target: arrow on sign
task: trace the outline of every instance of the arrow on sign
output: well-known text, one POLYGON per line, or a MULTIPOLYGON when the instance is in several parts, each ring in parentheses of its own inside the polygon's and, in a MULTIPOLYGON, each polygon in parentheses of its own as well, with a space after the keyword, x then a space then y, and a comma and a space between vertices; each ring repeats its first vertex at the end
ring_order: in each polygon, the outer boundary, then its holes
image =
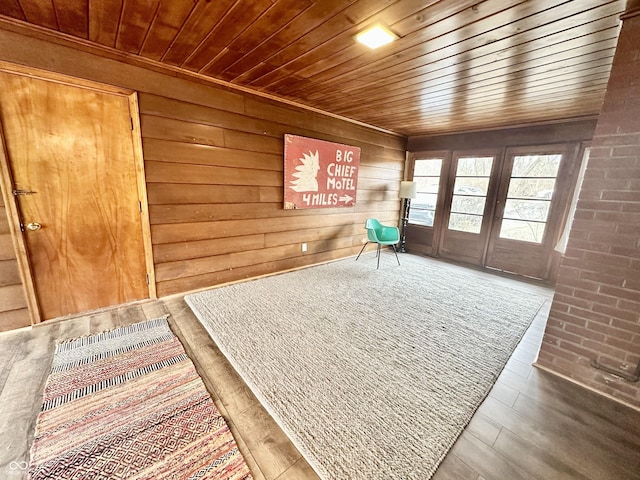
POLYGON ((347 203, 353 200, 353 197, 352 197, 348 195, 344 195, 344 196, 339 197, 339 201, 345 203, 347 203))

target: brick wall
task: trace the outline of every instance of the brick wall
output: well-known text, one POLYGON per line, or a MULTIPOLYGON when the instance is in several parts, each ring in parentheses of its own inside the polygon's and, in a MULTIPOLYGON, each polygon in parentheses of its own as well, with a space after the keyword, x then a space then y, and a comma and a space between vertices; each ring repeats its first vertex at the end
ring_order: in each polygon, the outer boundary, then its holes
POLYGON ((640 382, 632 382, 594 367, 593 362, 633 375, 640 359, 640 8, 625 14, 604 103, 593 138, 591 152, 566 253, 561 264, 554 298, 537 364, 625 402, 640 407, 640 382))

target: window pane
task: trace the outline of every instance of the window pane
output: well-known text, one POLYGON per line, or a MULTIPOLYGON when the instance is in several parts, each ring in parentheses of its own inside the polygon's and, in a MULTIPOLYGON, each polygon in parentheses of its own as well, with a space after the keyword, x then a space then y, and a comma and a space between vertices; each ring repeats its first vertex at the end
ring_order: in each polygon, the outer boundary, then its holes
POLYGON ((425 208, 435 210, 437 199, 437 194, 428 194, 418 193, 416 198, 411 201, 410 208, 425 208))
POLYGON ((504 238, 530 242, 541 243, 543 238, 549 213, 562 155, 557 154, 518 155, 513 158, 513 165, 499 237, 504 238))
POLYGON ((439 177, 440 175, 442 163, 442 159, 419 159, 415 161, 414 170, 414 177, 421 176, 432 176, 439 177))
POLYGON ((555 185, 555 179, 539 178, 512 178, 509 185, 508 196, 510 198, 530 198, 551 199, 555 185))
POLYGON ((456 213, 451 213, 450 216, 448 228, 452 230, 478 234, 481 230, 482 216, 464 214, 456 213))
POLYGON ((443 160, 439 158, 428 158, 426 159, 416 159, 414 165, 414 175, 413 180, 417 185, 417 196, 410 204, 408 223, 432 227, 434 221, 438 190, 439 190, 440 175, 443 160))
POLYGON ((472 214, 483 215, 485 203, 485 197, 470 197, 464 196, 454 195, 452 201, 451 211, 457 213, 468 213, 472 214))
POLYGON ((521 200, 507 199, 503 216, 505 218, 512 219, 531 220, 545 222, 548 216, 550 204, 550 202, 545 200, 521 200))
POLYGON ((434 210, 420 209, 414 208, 412 204, 410 211, 409 218, 409 223, 422 225, 427 226, 433 226, 434 216, 434 210))
POLYGON ((541 223, 526 221, 503 219, 500 232, 500 237, 503 238, 537 243, 541 244, 545 229, 545 223, 541 223))
POLYGON ((486 196, 489 183, 489 178, 467 177, 457 177, 455 181, 454 190, 454 194, 462 195, 481 196, 486 196))
POLYGON ((417 193, 438 193, 439 179, 440 178, 436 177, 414 178, 414 182, 415 181, 417 185, 417 193))
POLYGON ((556 177, 562 156, 559 154, 554 154, 550 155, 529 155, 515 156, 512 171, 512 177, 556 177))
POLYGON ((489 177, 491 173, 491 169, 493 161, 493 157, 462 157, 458 159, 456 176, 484 176, 489 177))

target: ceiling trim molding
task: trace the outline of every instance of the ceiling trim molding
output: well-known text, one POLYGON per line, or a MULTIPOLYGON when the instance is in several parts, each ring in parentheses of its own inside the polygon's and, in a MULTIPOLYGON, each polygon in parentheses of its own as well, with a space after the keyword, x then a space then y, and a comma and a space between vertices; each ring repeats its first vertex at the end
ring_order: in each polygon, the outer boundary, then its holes
POLYGON ((362 122, 277 96, 231 83, 177 67, 169 66, 153 60, 144 58, 137 55, 122 52, 114 48, 101 45, 63 33, 54 31, 16 19, 0 15, 0 29, 45 41, 113 60, 177 77, 198 82, 205 85, 220 87, 229 90, 252 95, 329 117, 400 138, 407 138, 406 135, 362 122))

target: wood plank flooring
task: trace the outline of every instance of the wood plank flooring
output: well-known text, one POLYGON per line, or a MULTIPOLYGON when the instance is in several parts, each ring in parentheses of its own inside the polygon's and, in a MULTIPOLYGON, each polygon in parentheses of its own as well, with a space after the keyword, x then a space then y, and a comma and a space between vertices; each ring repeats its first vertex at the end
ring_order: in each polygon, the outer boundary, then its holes
MULTIPOLYGON (((552 294, 551 289, 492 275, 492 280, 511 287, 544 295, 547 301, 524 336, 492 390, 435 474, 433 480, 531 480, 536 479, 625 480, 640 479, 640 412, 621 405, 532 367, 543 333, 552 294)), ((112 309, 80 317, 0 334, 0 480, 26 479, 26 465, 44 384, 52 358, 55 341, 98 332, 170 313, 171 327, 181 340, 230 427, 254 475, 257 480, 306 480, 319 478, 242 381, 197 320, 181 296, 176 296, 112 309)), ((488 273, 467 269, 466 274, 474 280, 486 280, 488 273)), ((463 267, 428 259, 443 268, 458 269, 463 267)))

